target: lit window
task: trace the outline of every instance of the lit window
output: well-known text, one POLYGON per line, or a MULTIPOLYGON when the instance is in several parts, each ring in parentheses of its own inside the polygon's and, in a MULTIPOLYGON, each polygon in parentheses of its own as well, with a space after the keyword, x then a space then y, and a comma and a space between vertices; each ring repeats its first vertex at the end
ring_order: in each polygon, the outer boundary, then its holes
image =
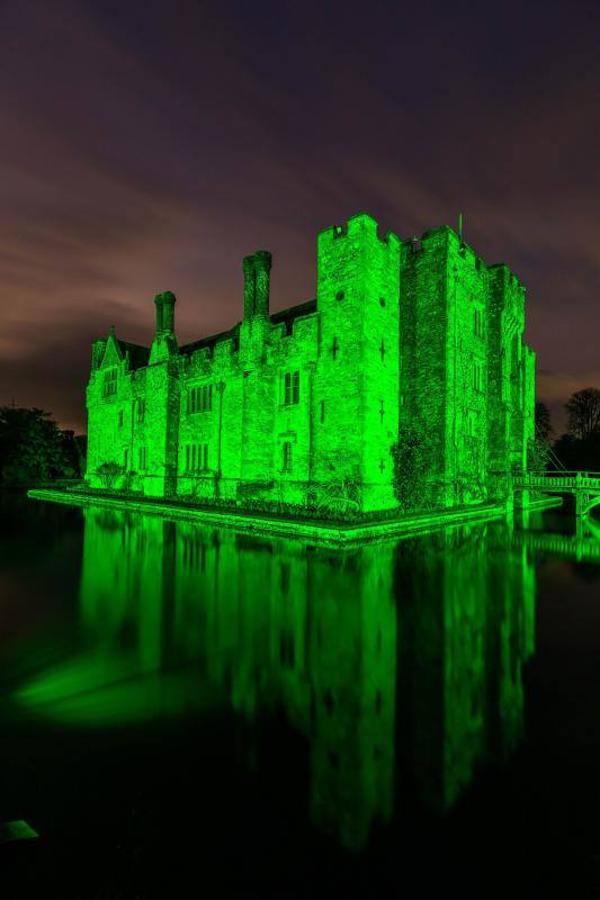
POLYGON ((284 378, 284 405, 293 405, 299 403, 300 372, 297 370, 293 372, 286 372, 284 378))
POLYGON ((103 393, 105 397, 116 394, 117 390, 117 368, 113 368, 105 372, 103 386, 103 393))
POLYGON ((290 473, 292 470, 292 443, 289 441, 284 441, 282 447, 282 471, 285 473, 290 473))

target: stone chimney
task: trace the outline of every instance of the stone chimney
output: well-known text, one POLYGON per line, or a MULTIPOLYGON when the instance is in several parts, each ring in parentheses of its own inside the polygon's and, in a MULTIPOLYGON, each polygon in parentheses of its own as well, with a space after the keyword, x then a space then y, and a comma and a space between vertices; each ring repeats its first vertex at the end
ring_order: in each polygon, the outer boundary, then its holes
POLYGON ((244 258, 243 262, 244 284, 244 319, 263 318, 268 318, 269 312, 270 272, 272 261, 271 253, 263 250, 244 258))
POLYGON ((175 296, 170 290, 156 295, 155 299, 156 311, 156 335, 174 336, 174 311, 176 300, 175 296))

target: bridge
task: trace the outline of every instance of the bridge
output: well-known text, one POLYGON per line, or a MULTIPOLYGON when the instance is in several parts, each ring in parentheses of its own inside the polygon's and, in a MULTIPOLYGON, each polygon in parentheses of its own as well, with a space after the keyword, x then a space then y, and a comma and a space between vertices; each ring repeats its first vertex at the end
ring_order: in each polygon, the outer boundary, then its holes
POLYGON ((542 492, 548 494, 570 494, 575 497, 576 507, 576 514, 578 518, 585 516, 595 507, 600 505, 600 472, 568 471, 560 472, 530 473, 513 478, 513 485, 516 490, 535 492, 542 492))
POLYGON ((548 554, 557 555, 562 558, 571 558, 578 562, 587 562, 600 563, 600 527, 589 518, 584 520, 580 518, 577 522, 577 530, 575 534, 569 534, 549 533, 526 529, 522 531, 516 531, 513 538, 513 545, 548 554))

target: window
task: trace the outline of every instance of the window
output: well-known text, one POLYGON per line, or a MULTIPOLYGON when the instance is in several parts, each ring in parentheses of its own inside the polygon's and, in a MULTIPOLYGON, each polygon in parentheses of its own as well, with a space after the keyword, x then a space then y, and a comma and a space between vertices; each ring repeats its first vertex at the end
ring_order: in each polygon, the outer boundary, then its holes
POLYGON ((123 463, 125 471, 129 470, 128 469, 128 449, 125 449, 124 452, 124 463, 123 463))
POLYGON ((186 445, 186 459, 185 470, 188 472, 194 471, 196 462, 196 445, 186 445))
POLYGON ((190 389, 188 393, 187 402, 187 412, 192 413, 203 412, 212 410, 212 384, 206 384, 190 389))
POLYGON ((284 441, 282 447, 282 471, 285 473, 290 473, 292 470, 292 443, 289 441, 284 441))
POLYGON ((286 372, 284 378, 284 405, 293 405, 299 403, 300 372, 297 370, 293 372, 286 372))
POLYGON ((137 404, 137 423, 143 423, 145 418, 145 399, 138 399, 137 404))
POLYGON ((105 372, 103 386, 103 393, 105 397, 115 395, 117 391, 117 368, 113 368, 105 372))
POLYGON ((473 369, 473 388, 477 391, 482 391, 483 387, 483 380, 482 367, 480 363, 475 363, 473 369))
POLYGON ((193 473, 201 471, 206 471, 208 468, 208 444, 191 444, 186 446, 186 464, 185 468, 187 472, 193 473))
POLYGON ((123 427, 124 418, 124 414, 122 410, 120 410, 118 414, 118 427, 121 428, 123 427))
POLYGON ((474 311, 474 333, 476 337, 483 337, 483 317, 481 309, 475 308, 474 311))
POLYGON ((147 467, 147 449, 145 446, 139 448, 138 455, 138 466, 140 470, 145 470, 147 467))

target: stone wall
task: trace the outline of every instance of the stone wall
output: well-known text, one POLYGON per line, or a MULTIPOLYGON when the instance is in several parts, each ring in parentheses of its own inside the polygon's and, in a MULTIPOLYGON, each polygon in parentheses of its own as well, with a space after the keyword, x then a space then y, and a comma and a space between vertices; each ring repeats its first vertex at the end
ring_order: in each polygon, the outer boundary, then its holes
POLYGON ((472 503, 508 494, 510 472, 523 469, 534 420, 535 366, 533 353, 523 344, 525 289, 505 265, 488 266, 447 225, 403 243, 391 232, 381 238, 375 220, 363 213, 317 236, 317 300, 271 317, 269 310, 270 254, 262 250, 244 260, 245 296, 243 321, 229 332, 178 349, 174 328, 175 297, 169 291, 157 296, 157 330, 150 349, 118 341, 114 334, 94 343, 87 399, 89 418, 88 482, 94 487, 108 486, 96 470, 111 461, 124 469, 112 486, 155 496, 188 496, 194 499, 254 500, 328 507, 337 511, 391 509, 399 504, 391 449, 417 435, 424 461, 412 508, 472 503), (211 408, 191 408, 192 391, 210 385, 211 408), (188 447, 197 447, 203 463, 190 470, 188 447), (107 379, 113 379, 114 391, 106 393, 107 379))

